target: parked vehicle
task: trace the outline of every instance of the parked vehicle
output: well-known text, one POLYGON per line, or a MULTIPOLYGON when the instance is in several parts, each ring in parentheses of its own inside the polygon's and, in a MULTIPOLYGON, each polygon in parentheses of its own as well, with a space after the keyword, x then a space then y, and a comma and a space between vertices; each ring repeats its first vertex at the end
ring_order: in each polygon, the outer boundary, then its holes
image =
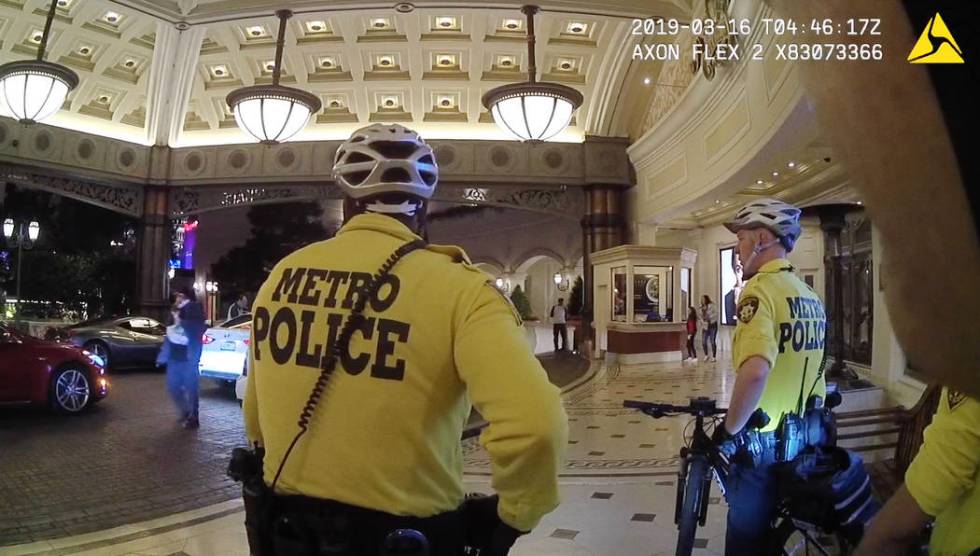
POLYGON ((52 331, 51 338, 66 340, 71 344, 97 355, 104 361, 106 368, 117 369, 139 367, 154 368, 156 357, 162 345, 166 330, 164 325, 152 318, 140 316, 128 316, 93 319, 52 331))
POLYGON ((0 405, 19 404, 45 404, 57 411, 76 415, 103 398, 109 393, 110 384, 103 361, 98 355, 74 346, 35 338, 20 332, 0 322, 0 405))
POLYGON ((245 314, 226 321, 215 327, 210 328, 204 333, 202 352, 199 368, 201 376, 212 378, 222 381, 231 386, 244 374, 249 346, 251 326, 251 314, 245 314))

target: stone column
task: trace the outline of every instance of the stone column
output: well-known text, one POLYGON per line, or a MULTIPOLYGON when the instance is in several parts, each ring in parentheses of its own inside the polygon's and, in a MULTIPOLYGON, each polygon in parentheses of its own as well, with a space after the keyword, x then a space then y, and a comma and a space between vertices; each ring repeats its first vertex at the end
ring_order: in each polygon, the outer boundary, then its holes
POLYGON ((138 238, 139 244, 138 273, 139 279, 138 296, 140 314, 162 319, 166 316, 168 303, 166 286, 167 276, 167 264, 170 252, 170 236, 168 212, 168 197, 166 187, 147 186, 144 195, 144 210, 138 238))
POLYGON ((583 306, 582 325, 583 333, 579 340, 593 339, 592 325, 594 308, 593 297, 593 272, 591 264, 591 253, 624 244, 624 208, 622 194, 623 187, 616 185, 597 185, 585 187, 586 201, 586 210, 581 222, 583 233, 583 285, 585 293, 585 302, 583 306))

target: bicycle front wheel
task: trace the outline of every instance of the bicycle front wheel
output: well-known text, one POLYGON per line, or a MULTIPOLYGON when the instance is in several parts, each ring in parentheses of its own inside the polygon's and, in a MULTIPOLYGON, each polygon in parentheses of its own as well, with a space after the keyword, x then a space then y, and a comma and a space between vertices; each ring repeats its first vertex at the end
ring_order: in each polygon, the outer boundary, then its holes
POLYGON ((692 554, 696 531, 703 503, 703 498, 707 496, 708 475, 710 468, 708 461, 702 457, 692 457, 688 463, 688 469, 682 506, 682 511, 678 525, 678 537, 675 556, 688 556, 692 554))

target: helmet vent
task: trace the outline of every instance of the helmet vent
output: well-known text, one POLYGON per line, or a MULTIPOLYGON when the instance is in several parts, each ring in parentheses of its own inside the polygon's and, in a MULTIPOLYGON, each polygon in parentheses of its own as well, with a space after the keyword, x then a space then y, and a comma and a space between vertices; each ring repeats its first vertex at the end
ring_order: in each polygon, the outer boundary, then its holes
POLYGON ((359 185, 364 182, 371 172, 370 171, 358 171, 349 173, 344 176, 347 182, 354 186, 359 185))
POLYGON ((408 183, 412 181, 408 172, 402 168, 389 168, 383 172, 380 181, 392 183, 408 183))
POLYGON ((353 163, 370 162, 374 160, 373 158, 369 156, 359 152, 351 152, 346 159, 346 163, 353 163))
POLYGON ((420 171, 420 175, 425 183, 429 186, 433 186, 436 182, 437 177, 433 173, 425 171, 420 171))
POLYGON ((418 147, 413 143, 409 142, 387 141, 374 141, 371 145, 376 151, 385 157, 391 159, 409 159, 416 151, 418 147))
POLYGON ((433 159, 432 156, 427 154, 427 155, 422 156, 418 161, 419 163, 424 164, 435 164, 433 159))

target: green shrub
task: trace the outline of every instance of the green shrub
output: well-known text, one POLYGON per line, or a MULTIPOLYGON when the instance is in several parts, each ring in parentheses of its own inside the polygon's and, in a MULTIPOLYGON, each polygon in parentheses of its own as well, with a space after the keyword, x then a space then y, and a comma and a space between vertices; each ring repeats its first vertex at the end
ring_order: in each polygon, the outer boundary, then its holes
POLYGON ((510 298, 522 319, 526 320, 532 318, 532 311, 530 302, 520 285, 517 285, 511 295, 510 298))
POLYGON ((570 293, 569 298, 568 308, 570 316, 581 316, 582 312, 584 287, 583 277, 579 276, 576 278, 570 293))

